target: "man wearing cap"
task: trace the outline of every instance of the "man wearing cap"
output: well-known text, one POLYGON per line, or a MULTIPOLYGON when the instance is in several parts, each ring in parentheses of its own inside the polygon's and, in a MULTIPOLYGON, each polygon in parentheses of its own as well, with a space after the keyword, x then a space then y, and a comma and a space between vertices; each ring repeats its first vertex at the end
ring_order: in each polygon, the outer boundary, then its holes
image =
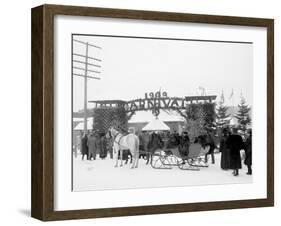
POLYGON ((244 164, 247 165, 248 170, 247 175, 252 175, 252 130, 250 129, 249 128, 248 133, 249 134, 246 140, 244 145, 245 147, 245 157, 244 164))

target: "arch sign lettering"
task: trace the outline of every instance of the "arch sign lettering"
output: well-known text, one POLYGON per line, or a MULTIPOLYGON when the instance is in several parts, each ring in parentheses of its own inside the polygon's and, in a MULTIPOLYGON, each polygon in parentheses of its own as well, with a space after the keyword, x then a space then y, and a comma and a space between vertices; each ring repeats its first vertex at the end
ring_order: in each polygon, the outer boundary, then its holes
POLYGON ((205 102, 213 103, 217 97, 215 95, 201 96, 196 96, 174 97, 169 97, 167 92, 162 92, 158 91, 154 92, 145 93, 144 98, 134 99, 136 100, 124 101, 120 100, 88 101, 96 104, 95 108, 102 108, 123 107, 127 113, 133 113, 137 111, 143 111, 152 110, 153 114, 158 115, 161 109, 175 109, 184 110, 188 104, 197 103, 207 103, 205 102))

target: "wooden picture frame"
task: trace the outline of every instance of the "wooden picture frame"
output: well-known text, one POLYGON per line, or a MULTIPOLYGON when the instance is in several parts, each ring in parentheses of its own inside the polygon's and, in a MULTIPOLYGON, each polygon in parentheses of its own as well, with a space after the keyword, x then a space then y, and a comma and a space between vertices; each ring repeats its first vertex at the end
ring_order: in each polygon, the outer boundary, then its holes
POLYGON ((181 212, 214 210, 259 207, 274 206, 274 20, 270 19, 238 17, 175 13, 131 10, 119 9, 99 8, 53 5, 43 5, 32 9, 32 118, 32 188, 31 213, 32 217, 45 221, 58 220, 122 216, 152 214, 159 214, 181 212), (114 208, 89 209, 62 211, 54 211, 54 141, 53 137, 54 129, 54 15, 63 15, 78 16, 132 19, 174 22, 186 22, 225 25, 232 25, 262 27, 267 28, 267 161, 267 198, 263 199, 255 199, 232 201, 226 201, 195 203, 183 203, 164 205, 143 206, 114 208))

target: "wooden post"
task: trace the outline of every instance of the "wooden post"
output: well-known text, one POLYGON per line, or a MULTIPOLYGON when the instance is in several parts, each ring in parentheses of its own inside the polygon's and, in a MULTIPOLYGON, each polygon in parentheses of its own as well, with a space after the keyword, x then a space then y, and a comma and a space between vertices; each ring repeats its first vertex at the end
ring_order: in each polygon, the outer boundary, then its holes
POLYGON ((84 85, 84 134, 87 134, 87 81, 88 65, 88 47, 89 45, 87 41, 86 46, 85 64, 84 85))

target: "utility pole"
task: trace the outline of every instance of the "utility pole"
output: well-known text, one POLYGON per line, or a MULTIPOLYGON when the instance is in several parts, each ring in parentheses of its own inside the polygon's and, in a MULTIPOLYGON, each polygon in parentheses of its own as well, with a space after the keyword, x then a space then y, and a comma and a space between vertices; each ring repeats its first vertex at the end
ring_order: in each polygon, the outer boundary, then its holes
POLYGON ((72 74, 76 76, 83 77, 84 79, 84 113, 84 134, 87 134, 88 129, 87 126, 87 121, 88 123, 87 116, 87 104, 88 100, 87 95, 87 90, 88 78, 98 80, 101 78, 89 75, 89 73, 101 73, 100 71, 94 70, 89 69, 89 65, 96 68, 100 68, 101 66, 96 64, 90 63, 89 60, 91 60, 101 62, 101 60, 100 59, 89 56, 89 47, 92 47, 97 49, 101 49, 101 47, 94 45, 93 45, 88 42, 84 42, 79 40, 73 39, 73 43, 74 42, 81 44, 85 46, 85 55, 80 54, 76 53, 73 52, 73 58, 74 56, 79 59, 73 59, 73 63, 72 74), (74 74, 73 69, 81 71, 85 72, 83 73, 75 73, 74 74), (73 66, 75 62, 76 66, 73 66), (83 65, 82 67, 79 65, 83 65))
POLYGON ((89 45, 87 41, 86 46, 85 64, 84 85, 84 134, 88 133, 87 132, 87 81, 88 65, 88 49, 89 45))

